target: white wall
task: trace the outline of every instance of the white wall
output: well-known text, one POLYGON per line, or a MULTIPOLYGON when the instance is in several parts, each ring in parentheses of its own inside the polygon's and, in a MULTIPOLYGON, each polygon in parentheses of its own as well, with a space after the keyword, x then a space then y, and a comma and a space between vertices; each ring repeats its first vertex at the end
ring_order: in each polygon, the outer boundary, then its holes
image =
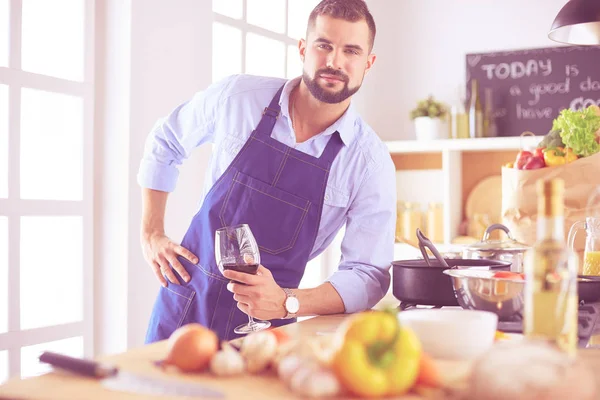
MULTIPOLYGON (((159 285, 142 257, 139 241, 141 206, 140 190, 136 182, 136 174, 146 135, 156 120, 209 84, 211 75, 211 2, 207 0, 98 0, 97 81, 97 111, 95 150, 96 189, 95 231, 96 353, 116 352, 142 344, 151 308, 159 285)), ((554 45, 546 37, 547 29, 565 0, 531 0, 527 2, 516 0, 467 0, 455 1, 433 0, 368 0, 378 26, 376 43, 377 61, 355 101, 358 108, 383 139, 389 140, 414 137, 407 114, 417 100, 431 93, 447 102, 453 101, 456 87, 464 81, 464 58, 466 53, 554 45)), ((167 210, 166 232, 175 240, 180 240, 197 205, 210 149, 206 147, 196 152, 182 168, 177 190, 170 197, 167 210)))
POLYGON ((465 84, 465 57, 466 53, 556 46, 547 37, 547 33, 556 15, 567 0, 400 0, 367 0, 378 27, 375 50, 378 58, 360 93, 360 109, 364 117, 384 140, 414 139, 412 123, 407 115, 418 100, 432 94, 446 103, 455 102, 457 87, 465 84))

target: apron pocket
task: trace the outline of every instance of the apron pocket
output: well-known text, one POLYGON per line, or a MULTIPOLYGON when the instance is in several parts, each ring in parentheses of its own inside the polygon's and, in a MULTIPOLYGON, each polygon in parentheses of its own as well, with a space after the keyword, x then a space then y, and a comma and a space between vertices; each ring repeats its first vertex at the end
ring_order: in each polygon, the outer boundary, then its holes
POLYGON ((188 287, 171 283, 172 282, 167 281, 167 287, 161 287, 159 294, 159 298, 157 302, 162 309, 160 313, 160 323, 174 330, 182 326, 184 322, 196 293, 194 290, 188 287))
POLYGON ((261 251, 273 254, 277 254, 291 249, 294 245, 311 204, 308 200, 303 199, 237 171, 235 175, 231 186, 221 209, 220 216, 223 226, 230 226, 240 224, 248 224, 252 230, 261 251))

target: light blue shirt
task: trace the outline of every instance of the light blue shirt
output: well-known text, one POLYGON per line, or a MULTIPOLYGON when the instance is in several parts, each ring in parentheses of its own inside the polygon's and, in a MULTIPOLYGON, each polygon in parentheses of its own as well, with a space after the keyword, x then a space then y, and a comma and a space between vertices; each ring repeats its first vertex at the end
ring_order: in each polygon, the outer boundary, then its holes
POLYGON ((236 75, 212 85, 175 109, 171 114, 157 123, 148 137, 138 176, 138 182, 142 187, 168 192, 174 190, 178 176, 178 167, 196 147, 209 142, 214 144, 201 201, 216 181, 225 171, 257 125, 264 109, 281 86, 286 83, 280 99, 281 113, 272 132, 272 138, 312 156, 319 157, 333 132, 338 131, 344 144, 333 163, 327 185, 320 227, 310 258, 314 258, 327 248, 341 228, 346 225, 341 248, 342 255, 338 269, 328 280, 342 297, 347 314, 372 308, 387 292, 390 282, 389 269, 393 256, 396 210, 395 168, 386 146, 351 106, 335 123, 321 133, 302 143, 296 142, 288 110, 289 93, 299 84, 300 78, 288 81, 278 78, 269 78, 244 75, 236 75))

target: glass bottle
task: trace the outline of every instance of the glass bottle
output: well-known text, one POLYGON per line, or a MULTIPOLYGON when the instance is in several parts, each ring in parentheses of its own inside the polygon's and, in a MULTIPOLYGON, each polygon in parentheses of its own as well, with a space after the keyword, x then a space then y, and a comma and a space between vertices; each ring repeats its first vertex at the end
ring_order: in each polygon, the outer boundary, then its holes
POLYGON ((537 188, 538 202, 537 241, 527 255, 525 265, 526 284, 525 288, 524 333, 527 338, 549 341, 573 356, 577 349, 578 306, 577 281, 578 259, 576 253, 571 251, 564 239, 564 181, 560 179, 546 180, 539 179, 537 188))
POLYGON ((461 85, 458 90, 458 101, 451 107, 451 111, 450 118, 451 116, 450 127, 450 137, 454 139, 460 139, 469 138, 469 116, 467 112, 465 106, 465 102, 464 87, 465 86, 461 85))
POLYGON ((420 203, 414 202, 404 202, 403 206, 404 210, 402 215, 403 237, 412 240, 416 240, 416 228, 422 229, 423 214, 421 210, 421 206, 420 203))
POLYGON ((493 102, 493 93, 491 88, 484 88, 484 95, 485 101, 484 101, 483 124, 483 137, 497 137, 497 126, 495 120, 493 102))
POLYGON ((478 81, 475 79, 471 79, 471 92, 470 96, 469 117, 469 134, 470 138, 478 138, 483 137, 483 110, 480 98, 479 92, 478 81))
POLYGON ((426 228, 426 233, 429 239, 434 243, 444 243, 443 220, 443 204, 439 203, 431 202, 427 210, 426 219, 427 223, 426 228))

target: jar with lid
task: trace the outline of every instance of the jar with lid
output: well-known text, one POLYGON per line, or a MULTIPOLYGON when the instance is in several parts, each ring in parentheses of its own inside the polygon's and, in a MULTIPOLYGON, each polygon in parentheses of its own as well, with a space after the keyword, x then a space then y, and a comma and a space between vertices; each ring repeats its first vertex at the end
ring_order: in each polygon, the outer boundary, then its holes
POLYGON ((404 202, 402 205, 403 210, 402 215, 402 237, 410 240, 414 240, 415 238, 417 228, 422 229, 423 227, 423 214, 420 203, 414 202, 404 202))
POLYGON ((427 235, 432 242, 437 243, 444 243, 443 208, 443 203, 430 202, 427 210, 426 219, 427 223, 426 228, 427 235))

